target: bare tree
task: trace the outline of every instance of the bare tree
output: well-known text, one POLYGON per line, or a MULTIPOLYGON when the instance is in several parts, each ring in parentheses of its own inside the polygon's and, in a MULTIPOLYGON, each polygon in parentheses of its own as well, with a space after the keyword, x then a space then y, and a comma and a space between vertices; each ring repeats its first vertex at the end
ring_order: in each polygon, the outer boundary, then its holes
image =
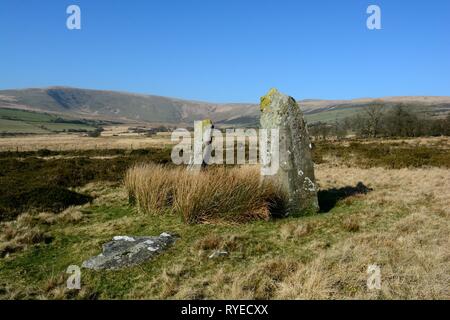
POLYGON ((375 101, 367 106, 364 111, 367 118, 367 128, 369 136, 376 138, 379 135, 381 131, 383 114, 384 105, 379 101, 375 101))
POLYGON ((347 134, 347 131, 345 121, 339 121, 336 115, 334 123, 332 127, 333 134, 336 138, 337 140, 341 140, 343 137, 344 139, 347 134))

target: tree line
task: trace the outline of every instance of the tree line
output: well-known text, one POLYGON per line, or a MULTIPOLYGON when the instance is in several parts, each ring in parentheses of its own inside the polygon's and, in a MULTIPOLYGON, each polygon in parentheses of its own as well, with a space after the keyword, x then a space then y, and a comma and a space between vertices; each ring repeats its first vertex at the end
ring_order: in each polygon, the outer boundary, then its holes
POLYGON ((373 138, 380 137, 409 137, 432 136, 450 136, 450 114, 442 118, 433 118, 419 115, 410 110, 415 107, 404 104, 397 104, 388 109, 383 103, 375 102, 367 106, 361 111, 354 116, 341 119, 337 119, 331 123, 318 122, 308 126, 310 134, 317 139, 326 139, 329 137, 343 138, 350 134, 354 134, 358 137, 369 137, 373 138))

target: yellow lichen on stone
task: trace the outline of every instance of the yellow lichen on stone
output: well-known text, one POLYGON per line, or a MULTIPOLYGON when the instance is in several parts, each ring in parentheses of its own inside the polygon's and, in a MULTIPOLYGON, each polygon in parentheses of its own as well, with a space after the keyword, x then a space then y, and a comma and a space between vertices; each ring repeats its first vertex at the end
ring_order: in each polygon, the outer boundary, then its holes
POLYGON ((261 112, 262 112, 266 111, 268 107, 271 103, 271 96, 279 91, 275 88, 272 88, 266 95, 260 98, 260 108, 261 112))
POLYGON ((212 124, 212 123, 211 119, 205 119, 203 120, 202 121, 202 125, 203 127, 207 126, 211 126, 212 124))

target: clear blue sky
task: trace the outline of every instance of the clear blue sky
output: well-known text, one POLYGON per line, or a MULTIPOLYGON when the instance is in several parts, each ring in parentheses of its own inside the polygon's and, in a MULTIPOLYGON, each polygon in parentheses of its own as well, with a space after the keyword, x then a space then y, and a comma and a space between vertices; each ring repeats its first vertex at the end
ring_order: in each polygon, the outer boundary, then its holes
POLYGON ((370 0, 269 1, 233 0, 135 0, 131 1, 119 0, 0 0, 0 89, 61 85, 87 88, 119 90, 218 102, 255 102, 271 87, 276 87, 298 99, 311 98, 339 99, 396 95, 450 95, 450 1, 446 0, 370 0), (66 28, 66 7, 71 4, 80 5, 82 13, 82 30, 72 32, 66 28), (366 28, 366 8, 371 4, 380 5, 382 12, 382 30, 371 31, 366 28))

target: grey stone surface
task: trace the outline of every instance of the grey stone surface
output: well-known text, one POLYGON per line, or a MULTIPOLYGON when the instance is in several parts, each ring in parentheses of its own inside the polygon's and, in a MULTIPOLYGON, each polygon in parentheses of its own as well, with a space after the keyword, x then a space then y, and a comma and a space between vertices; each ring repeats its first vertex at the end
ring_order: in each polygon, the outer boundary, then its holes
POLYGON ((203 143, 202 144, 202 163, 194 163, 194 155, 195 149, 192 154, 188 165, 187 170, 194 173, 198 173, 199 172, 207 167, 207 163, 211 155, 212 141, 213 140, 212 131, 214 129, 214 125, 210 119, 205 119, 197 123, 194 129, 195 131, 195 137, 202 136, 203 143), (201 131, 200 127, 196 127, 201 123, 201 131))
POLYGON ((137 265, 150 259, 154 256, 167 249, 167 247, 174 243, 177 237, 165 232, 158 236, 142 237, 144 236, 115 236, 110 242, 104 243, 102 253, 83 262, 82 267, 90 269, 99 270, 105 269, 108 270, 119 269, 137 265))
POLYGON ((270 129, 279 129, 280 143, 279 159, 280 167, 276 175, 272 176, 265 176, 265 179, 276 179, 283 187, 287 193, 289 199, 288 200, 287 214, 304 214, 319 211, 316 181, 315 183, 314 167, 311 152, 311 143, 304 119, 303 114, 295 100, 291 97, 281 93, 275 89, 271 89, 268 94, 261 98, 261 115, 260 120, 261 128, 270 129))

